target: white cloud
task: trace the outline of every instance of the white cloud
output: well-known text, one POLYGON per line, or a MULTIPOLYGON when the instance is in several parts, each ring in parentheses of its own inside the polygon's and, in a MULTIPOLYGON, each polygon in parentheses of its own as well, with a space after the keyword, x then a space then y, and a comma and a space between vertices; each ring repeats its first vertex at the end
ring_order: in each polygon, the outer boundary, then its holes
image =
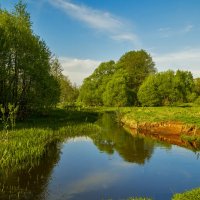
POLYGON ((127 40, 133 41, 137 41, 137 37, 133 34, 129 33, 122 33, 124 34, 113 35, 112 38, 116 40, 120 40, 118 41, 122 40, 126 40, 129 41, 127 40))
POLYGON ((183 33, 187 33, 192 31, 194 27, 194 25, 187 25, 182 31, 183 33))
POLYGON ((82 178, 71 183, 66 189, 66 193, 64 194, 67 199, 71 199, 74 195, 79 194, 84 192, 93 191, 98 190, 96 189, 102 188, 104 189, 109 188, 112 183, 117 181, 120 177, 120 175, 111 173, 112 172, 106 171, 107 172, 102 171, 92 172, 85 177, 82 178))
POLYGON ((59 60, 64 70, 63 73, 65 75, 67 75, 72 82, 73 84, 74 82, 78 85, 81 85, 84 78, 88 77, 95 69, 101 62, 101 61, 86 59, 79 59, 75 58, 61 57, 59 60))
POLYGON ((194 27, 194 25, 190 24, 187 25, 181 28, 174 29, 170 27, 159 28, 158 31, 161 37, 164 38, 168 38, 170 37, 183 35, 188 33, 192 31, 193 31, 194 27))
MULTIPOLYGON (((192 72, 195 78, 196 77, 200 77, 200 49, 187 49, 181 51, 163 54, 150 53, 152 54, 153 60, 154 60, 159 71, 164 71, 170 69, 175 70, 179 69, 184 70, 188 70, 192 72)), ((65 57, 64 57, 59 58, 59 59, 64 70, 63 74, 68 76, 70 80, 74 83, 74 81, 77 85, 81 85, 84 78, 88 77, 99 65, 102 61, 87 59, 81 59, 65 57)))
POLYGON ((111 38, 115 40, 126 41, 132 42, 136 47, 140 45, 140 42, 136 34, 131 31, 130 32, 130 27, 127 23, 127 22, 115 16, 108 12, 106 12, 88 7, 84 5, 80 5, 72 3, 72 1, 66 0, 48 0, 52 3, 51 4, 65 11, 66 14, 82 22, 88 26, 94 29, 104 33, 108 35, 111 38))
POLYGON ((161 71, 163 71, 169 69, 177 70, 178 69, 184 70, 188 70, 192 72, 195 78, 196 77, 200 77, 200 49, 188 49, 177 52, 176 52, 165 54, 156 54, 152 53, 153 60, 155 61, 157 68, 161 71))

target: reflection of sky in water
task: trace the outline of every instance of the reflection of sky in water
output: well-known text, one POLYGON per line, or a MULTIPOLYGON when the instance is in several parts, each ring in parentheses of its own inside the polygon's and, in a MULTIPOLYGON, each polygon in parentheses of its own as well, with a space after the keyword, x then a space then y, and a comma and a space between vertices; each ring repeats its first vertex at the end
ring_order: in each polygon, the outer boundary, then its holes
POLYGON ((78 194, 84 192, 95 190, 96 190, 100 189, 98 188, 105 189, 109 188, 110 184, 112 184, 114 180, 115 181, 119 180, 119 176, 118 178, 116 174, 116 177, 109 172, 103 172, 105 171, 100 172, 99 170, 99 172, 88 174, 88 176, 82 179, 72 183, 67 189, 68 192, 64 194, 65 197, 69 197, 75 195, 73 194, 78 194))
POLYGON ((48 187, 49 196, 48 200, 63 199, 99 199, 114 198, 112 199, 126 198, 132 196, 148 196, 156 199, 168 200, 174 193, 195 187, 200 186, 200 175, 196 169, 200 166, 200 162, 196 158, 194 153, 185 149, 174 146, 173 145, 171 150, 157 146, 150 160, 149 160, 143 165, 135 163, 125 162, 116 151, 111 155, 104 153, 102 153, 96 148, 91 139, 83 137, 81 137, 66 142, 63 146, 61 159, 55 168, 52 175, 52 179, 48 187))
POLYGON ((63 147, 62 153, 63 151, 62 157, 58 165, 54 170, 52 177, 53 178, 49 186, 50 199, 54 199, 55 196, 62 198, 70 199, 74 195, 85 192, 101 190, 108 189, 111 184, 119 179, 119 174, 113 173, 113 168, 108 166, 112 163, 106 162, 109 160, 109 156, 101 153, 95 148, 90 139, 83 137, 79 137, 81 138, 72 139, 68 141, 63 147), (94 162, 94 158, 96 158, 96 162, 94 162), (55 188, 59 189, 56 192, 55 188))
MULTIPOLYGON (((10 174, 6 180, 7 187, 18 188, 24 191, 28 186, 27 194, 33 196, 29 200, 68 200, 66 199, 81 200, 124 199, 134 196, 144 196, 151 197, 155 200, 169 200, 174 193, 181 192, 196 187, 200 187, 200 161, 197 154, 189 150, 142 137, 134 137, 127 133, 121 128, 114 124, 110 115, 103 115, 99 122, 103 126, 103 131, 99 134, 94 133, 88 137, 77 137, 66 140, 63 144, 59 144, 59 148, 56 143, 48 150, 49 155, 40 161, 40 165, 32 169, 22 171, 18 174, 10 174), (18 177, 21 177, 18 184, 18 177)), ((9 200, 1 197, 0 192, 0 199, 9 200)), ((0 177, 0 183, 4 180, 0 177)), ((27 200, 26 198, 19 200, 27 200)))

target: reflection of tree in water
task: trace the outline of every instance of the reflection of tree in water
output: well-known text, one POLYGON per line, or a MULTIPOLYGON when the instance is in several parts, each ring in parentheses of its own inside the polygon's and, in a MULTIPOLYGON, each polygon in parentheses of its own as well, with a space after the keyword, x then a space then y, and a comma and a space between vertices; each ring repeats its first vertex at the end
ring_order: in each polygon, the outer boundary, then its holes
POLYGON ((0 199, 5 200, 18 200, 18 199, 22 200, 26 200, 26 199, 30 200, 45 199, 46 190, 53 168, 60 158, 60 151, 56 143, 50 145, 48 149, 47 154, 42 158, 38 164, 32 168, 22 170, 18 170, 14 172, 10 169, 4 172, 1 172, 0 177, 0 199))
POLYGON ((122 128, 118 127, 116 123, 114 123, 114 115, 106 113, 102 117, 102 118, 98 123, 102 126, 103 130, 101 134, 100 135, 92 136, 92 138, 95 144, 99 149, 101 151, 103 151, 109 154, 113 154, 115 150, 116 151, 117 151, 122 158, 126 161, 140 164, 144 164, 146 160, 150 159, 154 149, 155 144, 152 140, 140 137, 134 137, 128 133, 122 128))
MULTIPOLYGON (((54 167, 60 158, 60 148, 58 148, 58 144, 56 143, 50 145, 48 149, 47 154, 39 161, 38 165, 34 165, 34 167, 22 170, 10 169, 4 171, 0 171, 0 199, 5 200, 28 200, 36 200, 47 199, 45 195, 48 195, 47 187, 51 177, 52 171, 54 167)), ((102 134, 89 134, 95 144, 99 149, 99 150, 107 153, 112 155, 116 150, 122 158, 126 161, 140 164, 144 164, 146 160, 150 159, 154 149, 155 143, 151 140, 144 138, 137 137, 133 137, 122 128, 118 127, 116 123, 114 123, 115 115, 109 114, 104 114, 98 122, 102 127, 102 134)))

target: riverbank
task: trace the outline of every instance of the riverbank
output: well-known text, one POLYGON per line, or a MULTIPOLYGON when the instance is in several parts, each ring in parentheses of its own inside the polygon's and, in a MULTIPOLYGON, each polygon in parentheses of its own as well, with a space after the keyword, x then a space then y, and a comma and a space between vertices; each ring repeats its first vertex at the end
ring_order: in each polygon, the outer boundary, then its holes
POLYGON ((34 166, 39 164, 39 162, 44 155, 48 153, 48 149, 52 143, 59 142, 67 138, 72 137, 87 135, 94 133, 98 133, 101 129, 97 125, 93 124, 98 115, 94 112, 80 111, 67 111, 63 109, 58 109, 43 113, 39 113, 32 116, 24 122, 17 122, 16 130, 7 130, 9 131, 1 130, 0 133, 0 169, 8 169, 16 170, 34 166))
POLYGON ((139 134, 163 141, 173 144, 186 147, 191 148, 198 150, 200 149, 200 107, 155 107, 157 108, 149 107, 142 108, 125 108, 120 110, 118 116, 124 127, 129 128, 131 134, 136 135, 134 134, 139 134))

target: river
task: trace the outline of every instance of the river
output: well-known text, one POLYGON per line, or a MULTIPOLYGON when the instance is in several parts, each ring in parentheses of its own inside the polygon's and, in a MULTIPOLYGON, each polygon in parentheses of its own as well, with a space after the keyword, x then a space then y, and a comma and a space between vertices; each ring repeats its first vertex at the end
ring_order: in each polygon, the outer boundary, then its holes
POLYGON ((170 200, 174 193, 181 192, 200 186, 200 172, 199 174, 200 165, 199 154, 187 149, 146 138, 139 136, 133 136, 128 133, 114 121, 114 114, 105 113, 99 119, 97 123, 103 128, 101 134, 91 134, 89 136, 69 138, 63 143, 54 143, 49 150, 48 155, 43 158, 38 165, 33 168, 13 172, 11 170, 0 172, 0 199, 5 200, 9 199, 14 200, 18 199, 23 200, 104 200, 112 199, 115 200, 131 197, 150 197, 156 200, 170 200))

